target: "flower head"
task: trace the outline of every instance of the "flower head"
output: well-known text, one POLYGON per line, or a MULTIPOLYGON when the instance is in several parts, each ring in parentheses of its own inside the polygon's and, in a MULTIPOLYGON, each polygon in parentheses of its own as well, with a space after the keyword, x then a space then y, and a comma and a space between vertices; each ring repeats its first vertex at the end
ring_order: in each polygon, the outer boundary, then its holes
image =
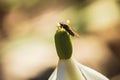
POLYGON ((73 58, 72 57, 72 44, 70 35, 72 35, 69 32, 69 30, 65 29, 59 25, 60 26, 57 31, 55 35, 55 44, 57 52, 59 58, 58 65, 57 67, 49 78, 48 80, 109 80, 109 79, 105 77, 105 76, 98 72, 94 70, 79 63, 73 58))

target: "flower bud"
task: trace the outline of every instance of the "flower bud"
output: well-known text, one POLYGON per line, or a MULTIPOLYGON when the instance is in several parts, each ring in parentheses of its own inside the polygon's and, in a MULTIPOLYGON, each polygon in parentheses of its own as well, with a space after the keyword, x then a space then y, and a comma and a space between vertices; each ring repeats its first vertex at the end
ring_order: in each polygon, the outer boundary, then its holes
POLYGON ((55 35, 55 44, 57 52, 58 55, 60 59, 69 59, 72 55, 72 44, 70 36, 68 32, 63 29, 58 29, 55 35))

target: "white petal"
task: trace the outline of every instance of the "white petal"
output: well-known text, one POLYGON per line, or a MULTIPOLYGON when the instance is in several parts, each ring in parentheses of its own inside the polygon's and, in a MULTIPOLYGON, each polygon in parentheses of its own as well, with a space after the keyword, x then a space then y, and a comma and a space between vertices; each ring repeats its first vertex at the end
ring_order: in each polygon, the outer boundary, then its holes
POLYGON ((83 76, 82 75, 82 74, 79 69, 77 65, 78 64, 74 64, 76 63, 71 59, 66 59, 68 60, 59 60, 58 69, 57 76, 57 80, 85 80, 83 76))
POLYGON ((49 78, 48 80, 65 80, 65 72, 66 74, 65 70, 66 72, 65 62, 61 60, 59 60, 58 65, 58 67, 57 67, 49 78))
POLYGON ((56 68, 54 72, 52 74, 48 80, 109 80, 109 79, 105 77, 105 76, 98 72, 90 68, 78 63, 78 62, 72 59, 67 59, 69 60, 59 60, 58 67, 59 68, 56 68), (85 76, 86 79, 84 79, 85 76))
POLYGON ((56 68, 49 78, 48 80, 56 80, 57 74, 57 68, 56 68))
POLYGON ((78 64, 79 68, 83 74, 87 79, 88 80, 109 80, 109 79, 100 73, 88 67, 81 64, 77 62, 76 63, 78 64))
POLYGON ((65 62, 61 60, 59 60, 58 65, 57 78, 56 80, 65 80, 65 75, 66 71, 65 62))

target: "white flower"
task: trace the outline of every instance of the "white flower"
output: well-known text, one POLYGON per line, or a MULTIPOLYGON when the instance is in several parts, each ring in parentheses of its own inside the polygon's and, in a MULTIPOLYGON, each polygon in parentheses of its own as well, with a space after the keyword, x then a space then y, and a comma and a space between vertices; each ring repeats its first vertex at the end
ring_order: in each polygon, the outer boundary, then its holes
POLYGON ((80 65, 77 61, 70 57, 72 57, 72 44, 71 40, 70 35, 74 36, 75 34, 68 25, 61 23, 60 24, 57 31, 55 35, 55 43, 56 49, 59 59, 58 66, 52 74, 48 80, 110 80, 108 79, 104 76, 98 72, 81 64, 80 65))
POLYGON ((57 67, 49 78, 48 80, 109 80, 109 79, 105 77, 105 76, 98 72, 90 68, 79 63, 74 59, 70 58, 71 59, 66 59, 64 60, 60 59, 58 63, 58 67, 57 67))

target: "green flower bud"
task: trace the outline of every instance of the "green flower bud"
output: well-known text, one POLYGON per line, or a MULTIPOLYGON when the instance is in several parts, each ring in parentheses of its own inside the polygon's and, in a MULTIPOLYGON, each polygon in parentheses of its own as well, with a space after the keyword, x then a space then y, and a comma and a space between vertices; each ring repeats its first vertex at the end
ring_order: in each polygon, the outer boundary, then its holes
POLYGON ((68 32, 63 29, 58 29, 55 35, 55 44, 57 52, 58 55, 60 59, 69 59, 72 55, 72 44, 70 36, 68 32))

